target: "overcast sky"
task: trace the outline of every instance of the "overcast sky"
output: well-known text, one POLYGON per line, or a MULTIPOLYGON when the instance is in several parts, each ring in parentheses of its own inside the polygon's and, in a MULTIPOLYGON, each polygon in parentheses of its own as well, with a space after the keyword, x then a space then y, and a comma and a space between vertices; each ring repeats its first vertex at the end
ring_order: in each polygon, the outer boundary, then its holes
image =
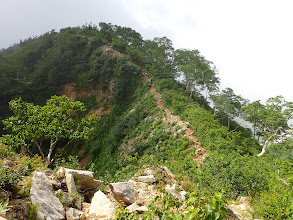
POLYGON ((151 39, 165 36, 171 39, 175 48, 197 49, 209 60, 215 64, 219 72, 223 87, 230 87, 238 94, 253 101, 259 99, 263 100, 278 95, 283 95, 289 101, 293 101, 293 72, 292 68, 293 48, 293 0, 287 0, 146 0, 6 0, 0 0, 0 48, 6 48, 23 39, 40 35, 53 29, 58 31, 62 28, 70 26, 80 26, 87 23, 97 24, 101 21, 131 28, 142 34, 144 39, 151 39))

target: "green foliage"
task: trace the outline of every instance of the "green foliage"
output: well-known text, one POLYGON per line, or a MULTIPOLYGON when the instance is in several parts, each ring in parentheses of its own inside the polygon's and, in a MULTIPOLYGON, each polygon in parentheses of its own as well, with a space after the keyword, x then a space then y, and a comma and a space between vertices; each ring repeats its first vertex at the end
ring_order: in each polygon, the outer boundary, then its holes
POLYGON ((248 101, 238 95, 235 95, 233 90, 231 88, 227 88, 223 90, 222 91, 222 92, 218 94, 212 95, 210 97, 214 104, 214 108, 215 114, 219 114, 223 116, 222 117, 226 115, 228 118, 228 129, 230 126, 230 119, 234 119, 236 117, 240 116, 241 112, 240 109, 245 106, 248 101))
POLYGON ((7 199, 7 200, 2 203, 1 201, 0 204, 0 214, 5 214, 8 210, 9 212, 10 207, 11 208, 13 207, 8 205, 9 201, 9 199, 7 199))
POLYGON ((54 96, 47 100, 46 105, 42 106, 34 105, 31 103, 22 102, 21 98, 13 100, 9 103, 11 109, 15 115, 3 121, 6 129, 11 130, 12 134, 4 135, 1 141, 15 147, 20 146, 23 148, 27 148, 32 147, 33 144, 36 145, 44 161, 51 164, 51 154, 58 141, 63 140, 86 139, 90 130, 90 126, 94 118, 94 114, 87 119, 82 119, 77 123, 73 117, 79 111, 84 111, 85 107, 80 101, 72 102, 65 96, 60 97, 54 96), (45 159, 43 144, 46 141, 50 141, 48 155, 45 159))
MULTIPOLYGON (((39 169, 43 168, 44 169, 45 167, 42 160, 39 156, 35 155, 34 157, 30 157, 22 154, 17 154, 13 152, 11 152, 8 157, 7 154, 4 159, 0 159, 0 188, 4 189, 13 190, 11 191, 17 190, 18 186, 17 185, 19 182, 23 177, 24 176, 30 175, 35 169, 39 169)), ((0 148, 0 149, 8 147, 2 144, 1 143, 0 148)))
POLYGON ((29 213, 27 217, 28 220, 39 220, 39 218, 37 214, 38 212, 38 207, 37 205, 33 205, 31 202, 29 205, 29 213))
POLYGON ((191 96, 194 89, 197 95, 202 91, 206 90, 210 92, 217 91, 218 87, 220 81, 218 77, 216 76, 218 72, 215 67, 211 61, 206 60, 204 56, 202 56, 198 50, 186 50, 179 49, 175 51, 175 55, 174 62, 177 68, 178 74, 183 74, 186 88, 191 91, 191 96))
POLYGON ((171 194, 166 193, 162 196, 157 196, 150 206, 148 207, 149 211, 142 214, 135 212, 129 213, 126 209, 122 208, 118 209, 116 213, 115 219, 123 220, 126 219, 175 219, 179 220, 188 219, 192 220, 203 219, 209 220, 222 219, 228 214, 224 206, 225 203, 223 202, 220 194, 215 194, 213 199, 210 201, 203 197, 199 198, 193 193, 191 193, 187 201, 182 201, 175 199, 171 194))
MULTIPOLYGON (((83 130, 81 124, 88 128, 87 122, 79 119, 87 114, 85 107, 90 111, 101 104, 94 93, 88 96, 78 96, 79 100, 84 102, 76 120, 73 111, 51 111, 54 101, 46 104, 46 100, 59 93, 66 83, 74 83, 77 89, 84 91, 102 89, 109 97, 104 109, 112 109, 109 113, 101 118, 95 125, 95 129, 88 137, 88 141, 74 143, 76 149, 84 148, 86 156, 91 156, 90 168, 106 182, 127 180, 143 168, 153 166, 167 166, 188 190, 196 188, 200 188, 196 196, 190 196, 191 201, 181 202, 169 196, 158 199, 149 213, 169 219, 216 219, 224 214, 218 199, 213 197, 215 192, 222 192, 225 198, 233 199, 241 195, 249 195, 259 218, 284 219, 292 219, 292 194, 291 189, 293 180, 292 165, 292 142, 288 141, 276 144, 271 144, 263 158, 253 156, 262 149, 256 140, 252 140, 248 131, 224 117, 222 122, 215 118, 211 108, 199 91, 214 92, 218 89, 219 80, 215 66, 196 50, 174 50, 171 40, 165 37, 144 41, 139 33, 131 29, 101 22, 98 26, 87 25, 76 28, 64 28, 59 33, 52 31, 34 39, 28 39, 12 47, 0 52, 0 102, 0 114, 2 120, 12 114, 7 105, 10 100, 15 115, 3 123, 13 131, 3 138, 7 145, 0 145, 0 157, 13 158, 14 167, 4 166, 1 159, 0 180, 2 188, 14 187, 22 175, 29 175, 41 159, 30 159, 26 156, 19 156, 10 149, 18 150, 19 146, 25 146, 35 153, 37 144, 42 143, 42 151, 50 153, 51 137, 57 137, 56 148, 63 146, 72 138, 80 137, 88 133, 88 129, 83 130), (199 169, 194 161, 195 149, 190 147, 193 143, 177 132, 176 124, 168 124, 163 119, 165 112, 157 106, 155 98, 149 93, 150 83, 141 83, 142 69, 150 75, 158 93, 162 93, 163 105, 187 123, 209 155, 199 169), (127 55, 119 53, 119 57, 104 55, 109 46, 127 55), (183 84, 176 82, 177 74, 183 74, 186 80, 183 84), (59 124, 57 119, 66 119, 69 115, 70 122, 59 124), (191 91, 197 91, 196 97, 189 97, 191 91), (72 125, 72 130, 65 129, 65 125, 72 125), (44 111, 35 118, 31 116, 44 111), (229 122, 230 129, 224 127, 229 122), (45 121, 46 116, 52 120, 45 121), (199 198, 202 194, 206 199, 199 198), (77 128, 77 133, 71 132, 77 128), (185 210, 184 205, 190 209, 185 210), (45 130, 50 132, 45 135, 45 130)), ((243 109, 246 119, 255 124, 254 138, 258 135, 263 136, 272 143, 275 139, 289 128, 287 121, 292 115, 292 103, 285 101, 281 96, 269 100, 265 105, 256 102, 243 109)), ((242 100, 229 90, 224 90, 222 94, 215 96, 215 107, 222 116, 232 118, 238 115, 242 100)), ((64 165, 78 168, 78 157, 58 158, 55 165, 64 165)), ((122 219, 139 218, 136 212, 131 214, 124 212, 118 216, 122 219)), ((146 212, 144 218, 152 218, 146 212)))
POLYGON ((70 155, 66 158, 63 157, 62 154, 57 154, 55 158, 54 166, 57 170, 61 167, 65 167, 71 169, 77 169, 82 170, 83 169, 80 164, 79 161, 78 156, 74 156, 70 155))
POLYGON ((265 106, 258 101, 251 103, 246 107, 243 107, 242 110, 244 114, 244 118, 249 122, 253 123, 254 129, 254 137, 256 134, 256 129, 260 135, 264 136, 265 139, 269 139, 273 134, 274 140, 281 132, 286 133, 290 128, 288 122, 293 116, 293 102, 288 102, 281 96, 276 96, 278 97, 268 99, 265 106))

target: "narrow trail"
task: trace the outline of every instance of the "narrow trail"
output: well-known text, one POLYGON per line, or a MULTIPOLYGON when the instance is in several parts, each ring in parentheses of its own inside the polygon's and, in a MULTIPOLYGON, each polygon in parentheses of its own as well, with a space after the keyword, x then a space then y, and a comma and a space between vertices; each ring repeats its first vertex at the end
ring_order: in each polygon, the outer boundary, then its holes
POLYGON ((149 77, 147 75, 144 71, 143 76, 143 81, 145 82, 149 82, 151 85, 150 91, 154 96, 156 100, 157 106, 165 111, 166 115, 163 119, 163 121, 168 123, 168 122, 172 124, 174 122, 179 125, 180 125, 181 129, 186 132, 182 135, 195 143, 189 147, 187 150, 197 149, 195 151, 194 162, 195 160, 197 164, 197 168, 199 165, 208 154, 204 148, 200 145, 200 143, 195 135, 193 133, 195 132, 190 128, 188 127, 188 123, 183 121, 178 115, 174 115, 169 109, 164 107, 162 100, 162 96, 160 93, 156 92, 155 87, 153 83, 149 77))

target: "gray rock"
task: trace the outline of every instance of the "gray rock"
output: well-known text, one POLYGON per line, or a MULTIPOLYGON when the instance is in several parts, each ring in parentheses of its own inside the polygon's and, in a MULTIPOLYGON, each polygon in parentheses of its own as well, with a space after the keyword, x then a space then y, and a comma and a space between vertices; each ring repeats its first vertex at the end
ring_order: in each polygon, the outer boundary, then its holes
POLYGON ((76 199, 75 204, 76 208, 80 210, 82 209, 82 201, 81 197, 80 197, 76 199))
POLYGON ((127 205, 129 205, 135 202, 135 193, 133 184, 126 182, 120 182, 116 183, 113 183, 109 184, 110 188, 113 193, 115 199, 119 202, 123 202, 127 205))
POLYGON ((95 190, 98 189, 103 182, 104 181, 96 180, 95 180, 93 176, 93 172, 89 171, 79 170, 75 170, 61 167, 57 173, 58 174, 61 176, 65 176, 68 174, 72 174, 74 178, 76 178, 80 180, 80 188, 91 188, 95 190))
POLYGON ((52 191, 52 186, 45 174, 42 172, 35 172, 35 173, 32 180, 32 184, 31 188, 30 193, 32 204, 37 205, 38 207, 38 217, 42 219, 51 220, 61 220, 65 219, 65 211, 62 204, 56 196, 52 191))
POLYGON ((65 207, 71 207, 76 208, 80 210, 81 210, 82 206, 82 199, 80 195, 74 196, 72 194, 65 192, 64 192, 60 189, 55 192, 55 193, 60 200, 60 201, 64 206, 65 207))
POLYGON ((142 214, 144 212, 148 212, 149 211, 147 207, 145 206, 140 206, 140 207, 135 209, 134 211, 136 211, 140 214, 142 214))
POLYGON ((152 170, 148 168, 147 167, 144 171, 145 174, 148 175, 155 175, 155 172, 152 170))
POLYGON ((129 210, 130 213, 134 211, 136 209, 140 207, 136 202, 126 207, 125 209, 129 210))
POLYGON ((156 182, 156 178, 152 175, 147 175, 149 176, 141 176, 137 177, 137 181, 139 182, 150 183, 150 184, 156 182))
POLYGON ((95 193, 91 203, 90 208, 89 214, 94 214, 98 217, 102 218, 111 218, 115 213, 114 203, 110 201, 106 195, 100 190, 95 193))
POLYGON ((170 171, 168 167, 164 166, 162 167, 161 167, 166 174, 171 178, 173 179, 174 177, 173 173, 170 171))
POLYGON ((85 218, 85 213, 79 210, 73 209, 75 208, 71 208, 67 210, 66 213, 66 220, 84 220, 85 218))
POLYGON ((71 173, 67 173, 66 177, 65 178, 66 183, 69 194, 70 193, 78 194, 75 183, 73 176, 71 173))
POLYGON ((173 184, 172 188, 168 183, 165 187, 166 191, 170 194, 176 198, 178 198, 178 196, 175 191, 175 186, 174 185, 176 184, 173 184))
POLYGON ((148 211, 148 208, 145 206, 140 206, 136 203, 134 203, 131 205, 126 207, 127 211, 128 209, 130 214, 131 213, 135 211, 141 214, 142 213, 148 211))
POLYGON ((179 194, 179 199, 182 200, 186 200, 186 199, 185 195, 188 193, 185 191, 180 191, 179 194))

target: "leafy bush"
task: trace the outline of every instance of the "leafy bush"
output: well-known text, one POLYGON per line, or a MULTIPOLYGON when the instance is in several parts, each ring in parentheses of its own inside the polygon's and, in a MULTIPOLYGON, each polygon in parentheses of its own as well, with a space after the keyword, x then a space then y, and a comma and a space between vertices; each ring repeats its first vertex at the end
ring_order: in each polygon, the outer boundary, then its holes
POLYGON ((126 209, 122 208, 118 209, 116 213, 115 219, 119 220, 134 219, 174 219, 178 220, 189 219, 204 219, 208 220, 215 219, 223 219, 228 214, 224 206, 225 204, 222 200, 221 195, 215 194, 212 200, 208 200, 203 197, 200 198, 196 197, 194 193, 191 193, 187 201, 182 201, 175 199, 171 194, 166 193, 162 196, 157 196, 150 206, 148 207, 149 211, 142 214, 135 212, 129 213, 126 209))

